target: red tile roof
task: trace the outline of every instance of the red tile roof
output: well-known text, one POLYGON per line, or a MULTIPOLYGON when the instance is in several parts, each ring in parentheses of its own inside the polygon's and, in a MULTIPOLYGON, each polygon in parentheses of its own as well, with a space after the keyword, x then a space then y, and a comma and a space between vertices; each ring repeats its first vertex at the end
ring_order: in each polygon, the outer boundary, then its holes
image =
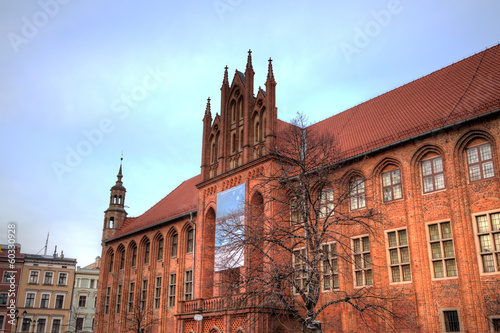
POLYGON ((196 210, 198 201, 198 192, 196 186, 201 180, 201 176, 199 175, 185 181, 155 205, 143 214, 137 217, 131 217, 127 218, 122 226, 113 237, 112 239, 114 239, 168 220, 188 213, 196 210))
POLYGON ((328 131, 332 133, 339 144, 343 159, 444 126, 451 124, 500 108, 500 44, 379 96, 315 124, 309 127, 320 132, 328 131))
MULTIPOLYGON (((354 156, 401 140, 500 108, 500 44, 379 96, 308 127, 321 132, 329 132, 333 134, 341 152, 343 158, 354 156)), ((127 218, 120 230, 114 235, 114 239, 196 210, 198 195, 196 184, 202 180, 199 175, 181 183, 178 187, 141 216, 127 218)), ((278 141, 281 133, 291 130, 294 125, 278 120, 276 132, 278 141)))

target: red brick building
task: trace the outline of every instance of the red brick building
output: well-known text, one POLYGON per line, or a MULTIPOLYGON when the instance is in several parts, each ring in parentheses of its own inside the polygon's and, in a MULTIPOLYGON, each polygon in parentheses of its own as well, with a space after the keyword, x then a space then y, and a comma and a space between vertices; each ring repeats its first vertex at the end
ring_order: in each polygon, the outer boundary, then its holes
MULTIPOLYGON (((500 78, 500 45, 493 47, 310 126, 306 130, 330 134, 338 145, 338 166, 330 176, 343 181, 331 189, 332 197, 340 196, 343 188, 358 184, 345 206, 339 208, 347 215, 356 212, 377 212, 382 218, 369 234, 361 228, 338 229, 352 241, 354 263, 339 263, 336 271, 323 286, 319 299, 320 306, 342 291, 355 291, 361 288, 399 293, 399 299, 384 303, 387 308, 404 316, 404 321, 375 319, 367 323, 376 331, 437 332, 487 332, 500 331, 500 78), (356 264, 356 255, 364 257, 364 264, 356 264)), ((254 92, 252 60, 249 52, 245 73, 237 71, 230 84, 226 66, 221 91, 221 113, 213 118, 209 100, 204 114, 201 174, 186 181, 141 216, 130 218, 124 210, 125 191, 120 168, 116 185, 112 187, 109 209, 105 213, 102 257, 96 326, 96 332, 127 332, 132 318, 144 314, 138 329, 154 332, 258 332, 301 331, 300 326, 275 315, 287 313, 278 307, 260 308, 252 303, 236 303, 223 296, 218 283, 228 277, 217 268, 216 216, 221 194, 229 190, 242 191, 245 202, 262 209, 257 213, 265 215, 274 209, 262 179, 279 163, 279 147, 284 136, 293 126, 277 119, 274 71, 270 60, 265 88, 254 92), (203 320, 195 321, 195 315, 202 313, 203 320)), ((330 306, 317 317, 325 332, 366 332, 366 325, 355 308, 342 303, 330 306)), ((244 211, 244 219, 250 223, 256 212, 244 211)), ((278 254, 279 260, 291 260, 278 254)))

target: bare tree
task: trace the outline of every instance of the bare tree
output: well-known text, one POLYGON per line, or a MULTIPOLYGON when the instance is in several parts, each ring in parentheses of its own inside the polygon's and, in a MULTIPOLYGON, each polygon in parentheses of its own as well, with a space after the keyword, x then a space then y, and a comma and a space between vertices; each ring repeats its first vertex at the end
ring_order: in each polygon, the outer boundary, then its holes
POLYGON ((259 191, 262 195, 247 199, 246 214, 248 221, 243 221, 236 211, 232 217, 217 221, 218 232, 224 237, 225 269, 220 272, 221 292, 229 296, 240 294, 247 298, 257 300, 260 307, 279 309, 293 318, 302 328, 302 332, 323 332, 317 317, 328 308, 342 303, 350 306, 357 311, 368 326, 380 319, 390 322, 394 315, 387 306, 392 296, 382 293, 373 286, 368 237, 351 240, 352 230, 373 236, 381 217, 371 209, 350 210, 349 205, 354 198, 365 206, 364 188, 366 179, 351 182, 341 179, 337 170, 343 167, 338 144, 331 135, 311 130, 307 125, 307 119, 299 113, 289 128, 280 135, 273 165, 260 177, 259 191), (338 279, 353 280, 359 288, 340 288, 338 279), (320 303, 320 297, 323 289, 329 289, 329 296, 320 303), (234 264, 242 260, 236 257, 243 254, 245 258, 245 266, 234 264))
POLYGON ((133 311, 127 314, 126 321, 126 331, 136 333, 150 333, 157 332, 158 327, 159 323, 159 319, 155 315, 154 311, 151 306, 147 306, 146 304, 139 303, 133 307, 133 311))

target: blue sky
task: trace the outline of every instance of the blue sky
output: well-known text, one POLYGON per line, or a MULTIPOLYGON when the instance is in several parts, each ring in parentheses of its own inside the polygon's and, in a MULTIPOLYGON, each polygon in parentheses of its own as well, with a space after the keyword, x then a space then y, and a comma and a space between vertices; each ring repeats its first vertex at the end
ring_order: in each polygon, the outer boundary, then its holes
POLYGON ((50 231, 49 254, 56 244, 69 257, 77 258, 80 265, 88 265, 99 255, 104 212, 109 202, 109 189, 115 183, 122 151, 124 155, 123 168, 128 216, 139 216, 172 190, 182 181, 198 174, 200 165, 202 120, 207 98, 211 96, 213 113, 220 109, 220 90, 224 67, 228 65, 231 79, 236 68, 244 72, 248 49, 252 49, 256 90, 265 83, 268 59, 272 56, 277 88, 278 118, 289 121, 297 111, 305 112, 312 122, 321 120, 494 45, 500 41, 500 2, 493 0, 461 1, 322 1, 266 1, 232 0, 182 1, 6 0, 0 4, 0 184, 0 241, 6 242, 7 223, 17 222, 17 236, 24 252, 35 253, 41 250, 50 231))

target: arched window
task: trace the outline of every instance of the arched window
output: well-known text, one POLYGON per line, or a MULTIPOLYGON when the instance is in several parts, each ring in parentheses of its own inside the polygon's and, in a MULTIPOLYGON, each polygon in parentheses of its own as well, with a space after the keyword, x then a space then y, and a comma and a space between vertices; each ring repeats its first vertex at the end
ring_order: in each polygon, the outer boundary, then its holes
POLYGON ((164 241, 163 237, 161 237, 158 242, 158 247, 157 260, 160 261, 163 259, 163 251, 164 241))
POLYGON ((132 261, 131 265, 132 267, 136 267, 137 255, 137 247, 135 244, 132 249, 132 261))
POLYGON ((491 144, 487 141, 483 139, 476 139, 470 143, 466 149, 466 157, 469 179, 472 182, 480 180, 494 177, 495 175, 493 159, 493 150, 491 144))
POLYGON ((122 250, 120 256, 120 269, 124 269, 125 261, 125 252, 126 251, 122 250))
POLYGON ((114 253, 111 253, 109 259, 110 257, 109 262, 109 272, 112 272, 113 271, 114 257, 114 253))
POLYGON ((355 178, 349 183, 350 197, 350 211, 360 209, 366 207, 365 180, 361 178, 355 178))
POLYGON ((110 217, 109 222, 109 228, 112 229, 114 228, 114 217, 110 217))
POLYGON ((427 153, 424 157, 420 163, 421 167, 422 180, 423 186, 423 192, 427 193, 445 189, 445 183, 443 161, 441 157, 435 153, 427 153))
POLYGON ((118 198, 118 204, 122 204, 122 197, 121 194, 118 198))
POLYGON ((397 166, 393 165, 387 167, 382 174, 383 199, 384 202, 388 202, 404 198, 403 197, 402 185, 401 170, 397 166))
POLYGON ((150 254, 150 243, 149 240, 146 244, 145 242, 144 259, 144 263, 145 265, 149 264, 150 254))
POLYGON ((171 258, 172 257, 177 257, 178 241, 178 235, 177 233, 172 236, 171 258))
POLYGON ((191 229, 187 232, 187 242, 186 253, 193 253, 194 245, 194 231, 195 230, 191 229))
POLYGON ((113 204, 117 204, 117 197, 118 196, 114 195, 113 200, 113 204))

